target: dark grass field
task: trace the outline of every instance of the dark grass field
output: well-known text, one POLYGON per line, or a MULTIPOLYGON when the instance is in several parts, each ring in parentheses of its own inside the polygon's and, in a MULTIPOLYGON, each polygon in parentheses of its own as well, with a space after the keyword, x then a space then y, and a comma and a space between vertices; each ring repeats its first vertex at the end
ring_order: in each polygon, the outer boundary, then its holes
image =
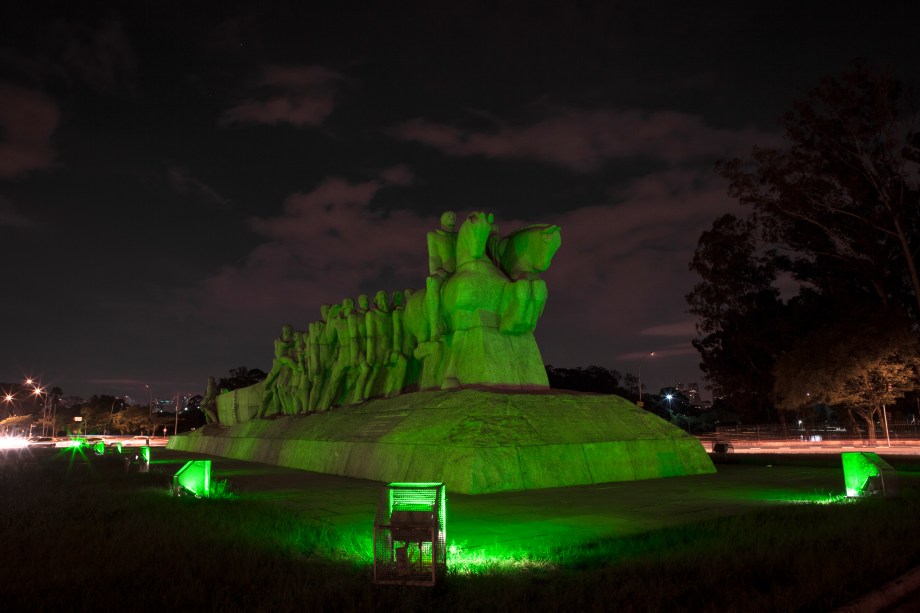
POLYGON ((171 473, 125 473, 121 461, 77 451, 9 451, 0 456, 0 537, 4 562, 0 578, 0 608, 11 611, 288 610, 370 611, 451 610, 490 611, 540 610, 637 611, 823 611, 842 605, 920 563, 920 475, 904 473, 900 499, 779 506, 742 515, 567 548, 539 549, 502 563, 486 561, 453 567, 438 588, 376 586, 371 583, 371 525, 363 534, 344 533, 309 522, 274 504, 228 497, 207 500, 170 497, 171 473))

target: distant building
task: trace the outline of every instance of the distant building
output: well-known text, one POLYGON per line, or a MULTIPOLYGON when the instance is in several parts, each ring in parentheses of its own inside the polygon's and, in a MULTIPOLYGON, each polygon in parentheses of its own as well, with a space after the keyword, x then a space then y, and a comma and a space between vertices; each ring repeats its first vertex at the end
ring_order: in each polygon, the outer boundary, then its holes
POLYGON ((700 400, 698 383, 694 382, 690 382, 685 386, 681 383, 677 383, 676 388, 677 391, 685 395, 689 399, 691 406, 700 406, 700 400))

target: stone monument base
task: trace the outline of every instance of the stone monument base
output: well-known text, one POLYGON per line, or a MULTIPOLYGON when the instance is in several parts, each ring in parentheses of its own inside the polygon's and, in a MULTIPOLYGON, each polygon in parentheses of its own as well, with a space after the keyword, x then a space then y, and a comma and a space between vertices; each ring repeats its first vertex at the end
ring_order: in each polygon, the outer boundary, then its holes
POLYGON ((542 393, 511 393, 473 389, 419 392, 305 416, 286 416, 248 421, 229 427, 210 425, 198 431, 170 438, 168 448, 379 481, 444 482, 449 492, 475 494, 713 473, 715 468, 698 439, 618 396, 569 393, 552 390, 542 393))

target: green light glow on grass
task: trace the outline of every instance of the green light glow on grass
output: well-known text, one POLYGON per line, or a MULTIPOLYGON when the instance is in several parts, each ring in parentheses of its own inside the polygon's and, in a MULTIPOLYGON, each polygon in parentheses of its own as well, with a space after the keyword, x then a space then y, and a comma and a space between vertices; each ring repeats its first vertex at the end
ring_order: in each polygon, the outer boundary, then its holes
POLYGON ((211 460, 195 460, 187 462, 174 476, 173 481, 173 492, 177 495, 183 491, 187 491, 198 497, 208 498, 210 494, 211 464, 211 460))
POLYGON ((557 569, 557 565, 549 551, 540 553, 520 549, 500 547, 467 549, 464 545, 452 541, 448 547, 448 566, 451 574, 464 575, 486 574, 492 572, 546 570, 557 569))
POLYGON ((814 493, 814 494, 797 493, 785 499, 784 501, 793 504, 814 504, 818 505, 841 504, 845 504, 849 502, 847 496, 843 494, 814 493))

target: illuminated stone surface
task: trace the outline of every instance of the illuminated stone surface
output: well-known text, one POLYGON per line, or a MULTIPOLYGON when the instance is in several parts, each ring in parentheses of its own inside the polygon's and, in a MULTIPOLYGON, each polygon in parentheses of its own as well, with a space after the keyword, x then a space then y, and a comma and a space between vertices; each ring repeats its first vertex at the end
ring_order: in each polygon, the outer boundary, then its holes
MULTIPOLYGON (((471 494, 679 476, 716 472, 704 449, 694 437, 619 397, 560 393, 526 394, 465 389, 414 393, 308 416, 280 416, 275 419, 245 421, 227 429, 210 426, 189 434, 170 438, 169 448, 340 475, 384 481, 441 481, 449 491, 471 494)), ((221 398, 218 403, 221 414, 235 409, 221 398)), ((237 394, 238 412, 244 405, 237 394)))
POLYGON ((546 284, 541 278, 561 245, 561 228, 546 224, 530 225, 501 238, 491 215, 475 211, 465 218, 458 232, 454 232, 455 214, 449 211, 442 216, 442 228, 428 233, 429 271, 424 290, 400 292, 377 291, 372 309, 366 294, 359 295, 357 303, 347 296, 338 305, 322 305, 320 321, 309 322, 307 331, 296 331, 286 323, 275 342, 272 368, 261 385, 216 396, 212 377, 202 405, 209 422, 232 425, 258 418, 310 413, 413 391, 487 385, 507 389, 532 390, 549 388, 543 361, 533 334, 548 297, 546 284))

